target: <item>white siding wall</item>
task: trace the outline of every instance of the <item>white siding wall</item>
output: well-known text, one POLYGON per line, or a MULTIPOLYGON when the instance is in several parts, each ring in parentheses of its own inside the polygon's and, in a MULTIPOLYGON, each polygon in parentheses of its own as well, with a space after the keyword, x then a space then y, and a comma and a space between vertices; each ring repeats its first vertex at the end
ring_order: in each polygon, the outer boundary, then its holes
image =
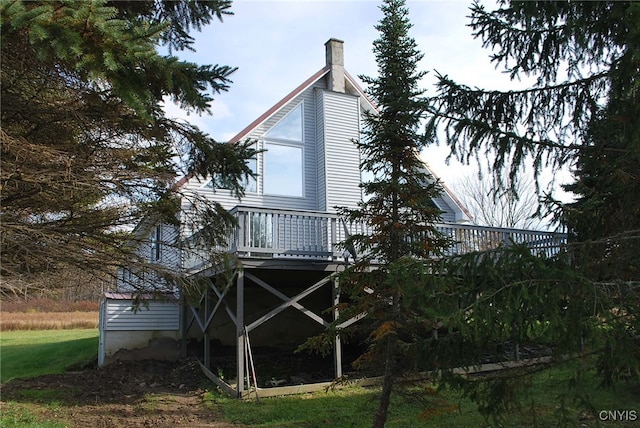
POLYGON ((360 139, 359 123, 360 117, 359 98, 351 95, 333 92, 322 91, 323 102, 324 130, 326 193, 325 199, 326 211, 335 211, 336 206, 354 207, 361 199, 361 190, 359 186, 361 180, 359 151, 353 140, 360 139))
POLYGON ((327 211, 326 198, 326 171, 325 148, 324 100, 324 92, 321 88, 316 88, 315 97, 316 95, 316 141, 317 183, 318 205, 318 210, 323 211, 327 211))
POLYGON ((137 311, 133 311, 133 301, 128 299, 122 300, 107 299, 104 306, 103 323, 102 329, 108 331, 152 331, 179 330, 180 326, 180 314, 178 302, 168 301, 153 301, 143 302, 139 307, 137 311))
POLYGON ((433 201, 438 208, 444 212, 441 215, 441 221, 445 222, 456 223, 456 216, 454 212, 452 207, 450 207, 442 196, 438 197, 439 198, 434 198, 433 201))
MULTIPOLYGON (((184 191, 193 192, 220 203, 227 209, 240 205, 263 208, 321 211, 335 212, 335 206, 356 207, 362 196, 359 186, 361 179, 359 150, 352 140, 360 139, 360 130, 361 98, 356 95, 326 91, 324 80, 320 79, 291 100, 248 134, 245 139, 258 141, 259 149, 264 148, 262 139, 267 132, 298 105, 303 104, 304 148, 303 168, 304 172, 304 197, 291 197, 263 194, 264 163, 261 154, 258 158, 257 193, 247 193, 241 201, 231 195, 229 191, 223 189, 213 190, 197 179, 190 179, 183 187, 184 191)), ((455 222, 457 207, 452 207, 445 198, 439 198, 434 203, 445 212, 442 217, 442 221, 455 222)))
POLYGON ((180 250, 178 244, 179 234, 179 230, 176 226, 165 224, 161 224, 161 253, 160 262, 165 267, 176 268, 180 267, 180 250))
POLYGON ((100 367, 111 361, 119 351, 126 351, 137 350, 151 347, 149 351, 140 354, 138 359, 158 358, 165 359, 179 358, 178 348, 170 345, 180 339, 180 309, 177 301, 148 301, 148 307, 142 305, 137 312, 132 311, 133 300, 129 299, 114 299, 106 297, 101 303, 100 314, 98 363, 100 367), (163 346, 168 349, 160 349, 158 345, 163 346), (164 341, 169 340, 169 346, 164 341))

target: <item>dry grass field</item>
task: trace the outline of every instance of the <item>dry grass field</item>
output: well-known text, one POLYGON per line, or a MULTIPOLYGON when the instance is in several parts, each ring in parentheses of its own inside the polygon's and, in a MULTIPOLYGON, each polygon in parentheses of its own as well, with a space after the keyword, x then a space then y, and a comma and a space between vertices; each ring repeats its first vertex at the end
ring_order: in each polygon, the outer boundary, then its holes
POLYGON ((0 315, 0 331, 27 330, 43 330, 66 329, 94 329, 98 327, 98 312, 79 312, 65 313, 33 312, 29 313, 5 312, 3 311, 0 315))
POLYGON ((3 301, 0 312, 0 331, 29 330, 76 329, 94 329, 98 327, 98 317, 99 303, 90 301, 64 301, 48 299, 35 299, 24 301, 3 301))

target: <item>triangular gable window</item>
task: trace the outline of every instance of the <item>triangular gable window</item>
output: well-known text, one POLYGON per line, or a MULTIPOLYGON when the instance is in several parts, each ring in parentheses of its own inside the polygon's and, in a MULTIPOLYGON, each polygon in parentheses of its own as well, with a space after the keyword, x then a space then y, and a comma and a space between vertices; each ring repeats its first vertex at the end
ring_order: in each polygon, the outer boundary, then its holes
POLYGON ((303 140, 302 111, 302 104, 299 104, 275 125, 265 134, 265 137, 269 139, 277 139, 295 141, 301 142, 303 140))

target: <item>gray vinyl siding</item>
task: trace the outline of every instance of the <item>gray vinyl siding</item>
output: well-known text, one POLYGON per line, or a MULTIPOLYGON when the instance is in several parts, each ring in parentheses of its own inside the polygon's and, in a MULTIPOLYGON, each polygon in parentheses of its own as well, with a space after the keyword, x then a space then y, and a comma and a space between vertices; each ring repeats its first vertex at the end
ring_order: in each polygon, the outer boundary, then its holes
POLYGON ((455 215, 452 208, 447 204, 443 197, 433 198, 433 201, 438 208, 444 212, 441 215, 441 222, 451 223, 455 223, 456 221, 455 215))
POLYGON ((359 186, 361 180, 359 151, 354 141, 360 137, 359 127, 360 113, 358 97, 350 95, 326 91, 323 92, 324 104, 323 114, 324 118, 325 173, 326 181, 326 203, 327 211, 334 211, 336 207, 344 206, 354 208, 361 199, 361 190, 359 186))
POLYGON ((137 311, 132 310, 132 300, 114 300, 108 299, 104 305, 103 324, 102 329, 109 331, 158 331, 179 330, 180 326, 180 312, 178 302, 156 301, 149 301, 141 304, 137 311))
MULTIPOLYGON (((362 198, 361 188, 360 153, 353 141, 360 138, 361 109, 368 108, 362 97, 357 95, 327 91, 325 87, 324 79, 320 79, 285 104, 264 121, 256 126, 242 139, 256 141, 260 150, 264 148, 264 137, 267 132, 298 105, 303 104, 303 166, 304 182, 303 197, 290 197, 264 194, 264 162, 262 154, 257 157, 257 192, 246 194, 241 200, 232 196, 228 190, 220 189, 214 190, 205 186, 206 182, 193 178, 187 181, 181 190, 219 203, 225 208, 230 210, 239 205, 258 208, 303 211, 335 212, 335 208, 344 206, 354 208, 362 198)), ((442 222, 455 222, 460 216, 460 208, 449 203, 447 196, 434 201, 439 208, 443 210, 442 222)), ((188 206, 191 202, 186 195, 183 200, 185 212, 189 212, 188 206)), ((185 229, 189 221, 184 221, 183 236, 190 236, 193 232, 185 229)))
POLYGON ((325 149, 325 143, 324 102, 323 90, 316 88, 316 134, 317 178, 318 206, 318 210, 323 211, 327 211, 326 198, 326 172, 325 149))
MULTIPOLYGON (((136 254, 151 263, 157 264, 164 269, 178 270, 181 266, 181 252, 178 244, 179 230, 174 226, 166 224, 160 224, 159 256, 156 260, 156 256, 153 243, 155 239, 157 225, 140 229, 145 231, 137 234, 136 250, 136 254)), ((141 275, 136 274, 135 267, 119 269, 116 288, 121 291, 135 291, 143 289, 150 290, 160 290, 167 291, 169 286, 165 280, 153 272, 148 271, 141 275)))

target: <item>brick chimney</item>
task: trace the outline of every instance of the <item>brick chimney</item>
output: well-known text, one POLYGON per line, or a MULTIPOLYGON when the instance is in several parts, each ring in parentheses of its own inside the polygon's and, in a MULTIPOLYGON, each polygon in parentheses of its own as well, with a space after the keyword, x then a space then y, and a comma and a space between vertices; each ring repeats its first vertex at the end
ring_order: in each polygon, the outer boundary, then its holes
POLYGON ((345 93, 344 60, 344 52, 343 41, 333 38, 332 38, 325 43, 326 53, 326 65, 332 68, 331 69, 327 79, 327 89, 331 91, 345 93))

